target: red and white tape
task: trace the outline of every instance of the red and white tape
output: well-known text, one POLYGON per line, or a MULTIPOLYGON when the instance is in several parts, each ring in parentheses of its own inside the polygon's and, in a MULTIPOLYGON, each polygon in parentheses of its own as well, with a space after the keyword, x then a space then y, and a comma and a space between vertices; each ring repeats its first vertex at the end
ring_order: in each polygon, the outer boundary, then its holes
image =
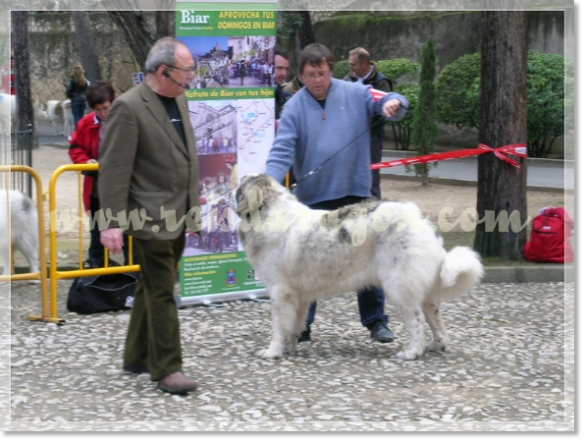
POLYGON ((507 156, 503 154, 506 154, 527 159, 527 149, 526 145, 522 143, 516 144, 512 144, 496 148, 495 149, 480 143, 476 149, 467 149, 449 152, 431 154, 415 157, 400 159, 373 164, 369 167, 373 170, 403 165, 409 165, 460 158, 479 155, 484 153, 493 152, 498 158, 515 167, 520 168, 520 164, 507 156))

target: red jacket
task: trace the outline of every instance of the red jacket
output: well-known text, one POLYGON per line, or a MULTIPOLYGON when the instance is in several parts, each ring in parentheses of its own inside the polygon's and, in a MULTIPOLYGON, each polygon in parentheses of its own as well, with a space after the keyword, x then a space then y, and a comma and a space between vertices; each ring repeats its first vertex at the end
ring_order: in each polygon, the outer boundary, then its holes
POLYGON ((14 95, 14 74, 12 68, 8 65, 2 69, 0 76, 0 92, 12 95, 14 95))
MULTIPOLYGON (((69 151, 69 155, 73 163, 78 164, 86 164, 88 160, 93 159, 98 160, 100 122, 94 111, 83 117, 77 124, 76 129, 68 138, 70 146, 69 151)), ((84 206, 86 211, 90 211, 90 200, 93 188, 94 179, 90 176, 84 176, 83 189, 83 198, 84 206)))

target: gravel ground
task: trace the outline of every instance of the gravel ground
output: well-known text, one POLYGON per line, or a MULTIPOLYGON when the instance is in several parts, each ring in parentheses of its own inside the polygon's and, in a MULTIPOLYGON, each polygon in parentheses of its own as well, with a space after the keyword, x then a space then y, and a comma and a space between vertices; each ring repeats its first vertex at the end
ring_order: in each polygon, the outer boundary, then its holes
MULTIPOLYGON (((121 358, 129 311, 82 316, 65 311, 66 293, 71 281, 59 281, 59 316, 67 321, 62 325, 29 322, 25 315, 40 313, 38 285, 22 282, 12 283, 10 412, 7 428, 16 431, 78 430, 169 431, 439 431, 574 431, 574 283, 483 284, 462 299, 444 304, 443 313, 453 346, 447 353, 429 354, 417 361, 400 361, 395 355, 407 339, 403 324, 393 307, 389 309, 390 325, 399 340, 389 344, 370 343, 368 331, 360 325, 355 294, 349 293, 319 304, 312 342, 300 344, 297 354, 281 360, 262 360, 255 353, 269 344, 270 334, 270 304, 268 300, 227 302, 218 307, 190 307, 179 309, 185 373, 200 382, 198 390, 184 397, 160 392, 147 375, 131 375, 121 372, 121 358)), ((8 401, 7 391, 1 390, 0 395, 8 401)))

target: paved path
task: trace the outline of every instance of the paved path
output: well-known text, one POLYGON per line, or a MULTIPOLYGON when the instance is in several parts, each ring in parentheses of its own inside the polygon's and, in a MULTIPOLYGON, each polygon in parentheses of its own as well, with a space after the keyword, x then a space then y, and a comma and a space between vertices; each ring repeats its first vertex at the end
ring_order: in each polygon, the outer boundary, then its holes
MULTIPOLYGON (((574 190, 574 165, 573 161, 528 159, 528 168, 527 185, 532 188, 551 189, 563 189, 574 190)), ((477 182, 477 157, 437 162, 437 167, 432 168, 430 177, 442 180, 465 182, 477 182)), ((57 145, 68 148, 67 137, 54 135, 54 130, 49 122, 40 122, 37 127, 40 145, 47 144, 57 145)), ((383 161, 388 161, 409 156, 415 156, 414 152, 384 150, 383 161)), ((381 173, 397 176, 414 176, 414 173, 407 173, 404 166, 382 169, 381 173)))
MULTIPOLYGON (((574 181, 574 165, 573 161, 529 159, 527 173, 527 186, 532 188, 563 189, 574 190, 575 186, 574 181)), ((449 160, 438 162, 436 167, 432 167, 430 174, 431 178, 438 178, 444 180, 449 180, 467 182, 477 182, 477 157, 469 157, 469 158, 449 160)), ((414 173, 407 173, 404 166, 398 166, 394 167, 382 169, 382 174, 401 176, 414 176, 414 173)), ((384 151, 383 161, 388 161, 406 157, 415 155, 398 151, 384 151)))

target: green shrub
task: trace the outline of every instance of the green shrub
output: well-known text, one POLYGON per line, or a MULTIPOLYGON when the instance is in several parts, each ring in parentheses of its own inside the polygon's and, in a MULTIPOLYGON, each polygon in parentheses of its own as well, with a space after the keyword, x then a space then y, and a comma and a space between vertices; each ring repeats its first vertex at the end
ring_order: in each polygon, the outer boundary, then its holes
POLYGON ((445 67, 440 74, 436 84, 436 88, 438 100, 437 105, 437 114, 438 120, 444 123, 452 124, 458 127, 470 127, 479 128, 479 90, 480 68, 480 53, 466 55, 461 57, 445 67))
POLYGON ((335 64, 333 72, 333 77, 338 79, 342 79, 350 72, 349 61, 347 60, 340 60, 335 64))
POLYGON ((378 71, 390 79, 393 84, 393 90, 405 96, 409 101, 409 109, 401 121, 397 122, 388 122, 386 126, 390 126, 394 136, 395 148, 402 150, 408 150, 410 146, 414 112, 417 106, 419 89, 419 85, 413 81, 416 77, 420 70, 420 64, 412 62, 407 59, 395 59, 391 60, 381 60, 376 63, 378 71), (399 81, 406 81, 398 85, 399 81))
MULTIPOLYGON (((571 108, 575 102, 572 93, 574 82, 574 63, 558 54, 546 54, 536 50, 530 50, 528 54, 527 79, 527 142, 529 157, 545 157, 549 154, 556 139, 564 134, 565 129, 572 129, 572 121, 565 121, 565 106, 571 108), (565 98, 565 86, 568 92, 565 98)), ((479 128, 480 116, 479 90, 480 86, 480 53, 463 56, 444 68, 439 77, 436 85, 438 101, 437 102, 438 118, 441 122, 458 126, 479 128)))
MULTIPOLYGON (((528 147, 530 156, 545 157, 551 153, 553 143, 558 137, 563 135, 565 130, 565 105, 573 107, 574 102, 573 97, 569 92, 565 98, 565 85, 568 93, 574 80, 574 65, 572 61, 564 59, 560 54, 547 54, 534 50, 529 51, 527 85, 528 89, 527 112, 528 147)), ((572 129, 572 123, 568 121, 567 129, 572 129)))
POLYGON ((376 62, 377 70, 391 80, 394 85, 400 79, 411 81, 415 79, 421 67, 419 63, 412 62, 407 59, 395 59, 391 60, 383 60, 376 62))
POLYGON ((418 104, 418 99, 420 88, 419 84, 411 82, 398 85, 393 90, 406 97, 409 102, 409 109, 403 118, 398 122, 388 122, 387 125, 391 127, 395 144, 395 150, 408 150, 410 146, 412 129, 414 122, 414 117, 418 104))

